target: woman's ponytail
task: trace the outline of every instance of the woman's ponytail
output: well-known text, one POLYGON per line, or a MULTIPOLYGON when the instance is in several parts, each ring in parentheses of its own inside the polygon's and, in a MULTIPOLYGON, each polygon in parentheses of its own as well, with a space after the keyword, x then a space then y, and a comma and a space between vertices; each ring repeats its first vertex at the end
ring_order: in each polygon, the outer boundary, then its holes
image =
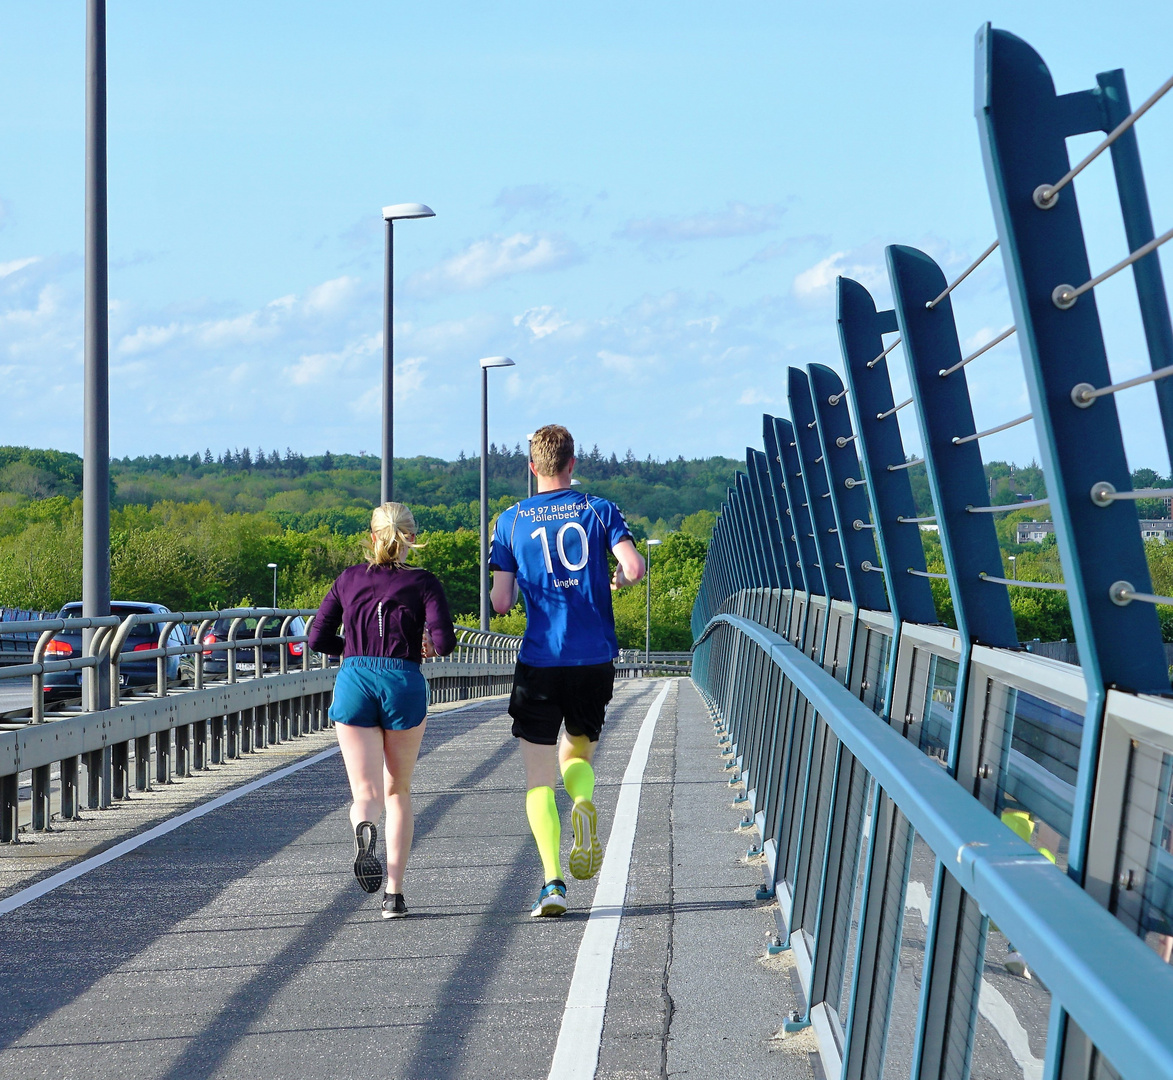
POLYGON ((410 550, 424 546, 415 542, 417 527, 411 511, 406 505, 396 502, 386 502, 375 508, 371 520, 371 536, 364 541, 368 563, 373 566, 404 566, 410 550))

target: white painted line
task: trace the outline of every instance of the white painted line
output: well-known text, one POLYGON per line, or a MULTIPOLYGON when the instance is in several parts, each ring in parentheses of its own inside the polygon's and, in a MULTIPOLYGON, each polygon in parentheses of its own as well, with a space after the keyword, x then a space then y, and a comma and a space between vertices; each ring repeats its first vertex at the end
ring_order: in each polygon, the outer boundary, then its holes
POLYGON ((0 915, 9 913, 73 880, 195 820, 252 792, 339 753, 339 746, 334 746, 301 761, 277 770, 238 788, 229 791, 193 809, 166 820, 144 832, 120 842, 100 853, 12 895, 0 902, 0 915))
MULTIPOLYGON (((1031 1050, 1027 1032, 1010 1003, 993 984, 983 977, 979 991, 979 1010, 1003 1040, 1016 1063, 1022 1071, 1024 1080, 1042 1080, 1044 1061, 1036 1057, 1031 1050)), ((930 898, 923 882, 910 880, 906 887, 905 906, 907 910, 915 910, 926 928, 929 924, 930 912, 930 898)))
POLYGON ((666 681, 643 721, 624 775, 591 912, 581 942, 549 1074, 550 1080, 593 1080, 596 1072, 616 939, 623 911, 645 767, 658 718, 672 682, 666 681))
POLYGON ((1044 1061, 1036 1057, 1031 1050, 1028 1035, 1010 1003, 987 979, 983 978, 980 986, 979 997, 979 1011, 991 1024, 1002 1038, 1016 1063, 1022 1071, 1024 1080, 1043 1080, 1044 1061))

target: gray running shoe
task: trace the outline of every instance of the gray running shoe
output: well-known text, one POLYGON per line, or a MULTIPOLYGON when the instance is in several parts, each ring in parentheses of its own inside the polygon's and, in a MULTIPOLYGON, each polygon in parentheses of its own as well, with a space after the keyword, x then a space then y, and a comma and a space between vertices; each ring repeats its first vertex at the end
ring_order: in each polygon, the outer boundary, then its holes
POLYGON ((360 886, 365 892, 373 894, 382 887, 383 877, 383 867, 374 854, 377 837, 377 828, 371 821, 361 821, 355 828, 356 857, 354 863, 354 874, 360 886))

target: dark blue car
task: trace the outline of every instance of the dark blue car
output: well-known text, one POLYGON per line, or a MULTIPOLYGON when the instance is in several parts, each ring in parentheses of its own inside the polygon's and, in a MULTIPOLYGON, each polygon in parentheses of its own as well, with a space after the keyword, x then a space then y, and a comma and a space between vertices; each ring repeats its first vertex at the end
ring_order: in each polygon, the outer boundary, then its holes
MULTIPOLYGON (((122 649, 120 669, 120 685, 123 690, 139 687, 154 687, 157 680, 157 663, 155 658, 135 661, 134 652, 157 648, 161 624, 146 623, 134 627, 122 649)), ((82 671, 60 671, 47 673, 44 678, 46 699, 57 700, 81 695, 82 671)), ((51 640, 45 655, 47 661, 82 656, 82 631, 62 631, 51 640)), ((111 603, 111 614, 120 618, 139 613, 166 614, 171 610, 164 605, 145 602, 129 602, 117 601, 111 603)), ((168 684, 176 684, 180 678, 180 656, 169 656, 165 660, 168 684)), ((191 643, 186 626, 179 624, 172 628, 167 644, 171 646, 191 643)), ((79 601, 64 606, 56 616, 63 619, 82 617, 82 606, 79 601)))

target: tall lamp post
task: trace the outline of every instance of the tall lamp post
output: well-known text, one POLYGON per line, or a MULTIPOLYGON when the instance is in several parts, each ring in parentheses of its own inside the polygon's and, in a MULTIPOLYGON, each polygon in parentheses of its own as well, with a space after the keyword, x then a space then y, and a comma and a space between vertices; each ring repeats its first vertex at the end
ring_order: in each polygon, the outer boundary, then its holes
POLYGON ((1016 555, 1009 555, 1008 559, 1011 565, 1012 573, 1012 577, 1015 581, 1017 579, 1016 564, 1016 555))
POLYGON ((481 398, 480 496, 480 629, 487 632, 490 627, 489 572, 488 561, 488 369, 515 366, 514 361, 506 356, 484 357, 479 361, 482 375, 481 398))
MULTIPOLYGON (((83 438, 83 478, 82 613, 85 618, 110 615, 109 376, 107 213, 106 7, 105 0, 88 0, 86 32, 84 301, 83 438)), ((106 708, 110 696, 104 667, 95 668, 94 678, 82 680, 87 709, 106 708)), ((82 631, 87 650, 95 630, 82 631)))
POLYGON ((269 569, 273 570, 273 601, 272 605, 275 610, 277 607, 277 580, 278 564, 274 562, 267 563, 269 569))
POLYGON ((651 595, 651 548, 659 545, 663 542, 658 539, 648 538, 647 543, 646 584, 646 626, 645 649, 645 666, 650 665, 650 617, 651 595))
POLYGON ((391 501, 393 497, 393 246, 393 224, 395 220, 433 217, 435 212, 422 203, 403 203, 384 207, 382 212, 385 223, 385 286, 383 332, 383 375, 380 503, 391 501))

